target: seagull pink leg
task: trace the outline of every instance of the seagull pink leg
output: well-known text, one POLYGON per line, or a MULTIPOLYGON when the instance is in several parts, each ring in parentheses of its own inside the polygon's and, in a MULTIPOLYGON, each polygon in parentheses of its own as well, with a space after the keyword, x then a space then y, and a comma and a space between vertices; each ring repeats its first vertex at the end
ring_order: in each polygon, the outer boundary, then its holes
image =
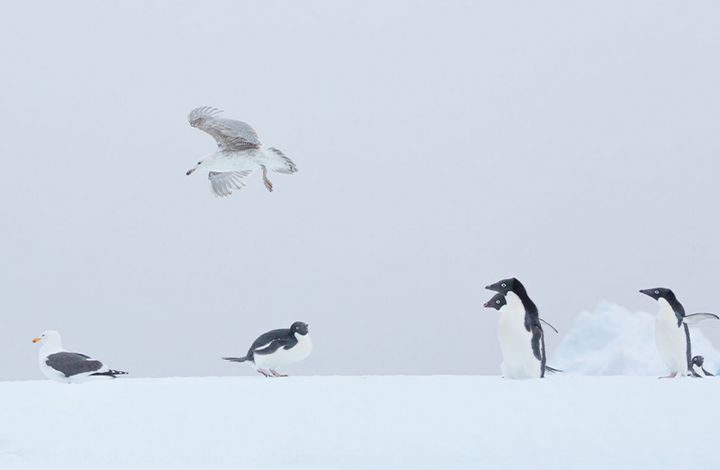
POLYGON ((263 181, 265 186, 269 192, 273 192, 273 186, 271 182, 267 177, 267 170, 265 166, 261 165, 263 176, 263 181))

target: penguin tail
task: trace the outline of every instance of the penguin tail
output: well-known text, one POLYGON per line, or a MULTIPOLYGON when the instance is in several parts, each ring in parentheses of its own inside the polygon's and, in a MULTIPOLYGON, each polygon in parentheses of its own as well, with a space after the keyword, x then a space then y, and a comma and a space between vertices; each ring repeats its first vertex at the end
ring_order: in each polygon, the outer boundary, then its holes
POLYGON ((232 362, 245 362, 249 360, 250 359, 246 356, 244 357, 222 357, 223 360, 226 360, 232 362))
POLYGON ((558 369, 545 365, 545 371, 551 373, 562 373, 565 371, 558 369))

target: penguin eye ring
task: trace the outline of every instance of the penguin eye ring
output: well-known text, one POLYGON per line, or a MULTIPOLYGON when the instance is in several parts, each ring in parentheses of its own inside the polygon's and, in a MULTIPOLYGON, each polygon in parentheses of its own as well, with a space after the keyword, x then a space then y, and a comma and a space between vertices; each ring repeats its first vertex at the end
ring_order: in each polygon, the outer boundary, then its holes
POLYGON ((655 294, 659 294, 659 291, 657 290, 656 289, 655 294))

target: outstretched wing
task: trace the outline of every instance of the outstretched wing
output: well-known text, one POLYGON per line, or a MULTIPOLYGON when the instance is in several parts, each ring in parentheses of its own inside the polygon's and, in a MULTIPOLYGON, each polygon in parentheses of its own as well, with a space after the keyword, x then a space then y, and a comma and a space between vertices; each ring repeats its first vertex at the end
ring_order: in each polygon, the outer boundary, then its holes
POLYGON ((95 372, 101 369, 103 365, 100 361, 91 359, 87 356, 79 353, 63 352, 58 352, 48 356, 45 363, 50 367, 62 373, 67 377, 70 377, 79 374, 89 372, 95 372))
POLYGON ((250 169, 245 171, 219 172, 210 171, 208 176, 212 189, 216 196, 223 197, 231 195, 233 190, 237 190, 242 189, 245 185, 244 178, 251 173, 250 169))
POLYGON ((191 126, 202 130, 213 136, 221 150, 234 151, 239 151, 257 148, 261 145, 257 134, 252 127, 245 122, 217 117, 222 111, 215 108, 206 106, 194 109, 189 113, 188 120, 191 126))
POLYGON ((687 315, 683 317, 683 322, 687 325, 695 325, 703 321, 708 320, 716 320, 720 319, 720 316, 712 313, 692 313, 694 314, 687 315))

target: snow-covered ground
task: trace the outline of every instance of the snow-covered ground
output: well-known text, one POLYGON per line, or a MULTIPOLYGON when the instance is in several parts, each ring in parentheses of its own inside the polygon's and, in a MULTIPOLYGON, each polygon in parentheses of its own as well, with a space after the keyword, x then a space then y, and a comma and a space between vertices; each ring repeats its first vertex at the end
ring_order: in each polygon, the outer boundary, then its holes
POLYGON ((566 375, 543 380, 513 381, 483 376, 290 377, 286 379, 240 378, 190 378, 126 379, 77 385, 38 381, 0 383, 0 468, 9 470, 122 469, 473 469, 639 469, 720 468, 720 459, 715 448, 720 439, 719 379, 692 379, 660 380, 648 377, 582 377, 566 375))

